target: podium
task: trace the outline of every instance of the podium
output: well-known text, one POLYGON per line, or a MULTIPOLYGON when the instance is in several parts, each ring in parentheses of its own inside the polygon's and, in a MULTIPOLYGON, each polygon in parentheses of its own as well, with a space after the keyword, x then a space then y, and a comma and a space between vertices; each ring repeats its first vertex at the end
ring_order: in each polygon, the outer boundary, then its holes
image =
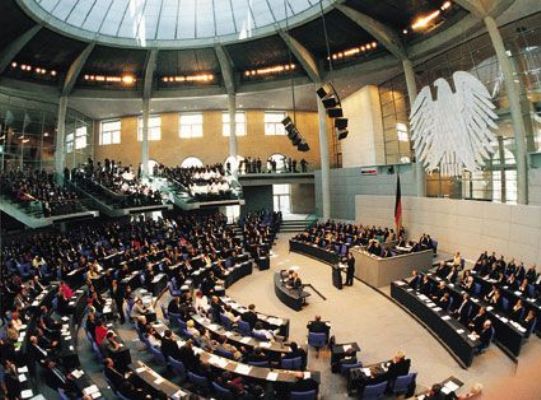
POLYGON ((341 290, 343 287, 342 276, 341 269, 339 264, 337 264, 332 266, 332 280, 333 284, 337 289, 341 290))

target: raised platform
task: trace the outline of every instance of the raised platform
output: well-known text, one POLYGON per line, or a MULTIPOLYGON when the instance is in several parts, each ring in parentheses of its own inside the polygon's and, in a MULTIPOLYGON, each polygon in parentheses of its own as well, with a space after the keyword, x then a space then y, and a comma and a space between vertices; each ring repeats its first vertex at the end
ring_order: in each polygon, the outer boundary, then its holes
POLYGON ((275 272, 274 277, 274 283, 275 293, 282 303, 286 305, 296 311, 300 311, 304 305, 305 299, 311 294, 302 290, 290 289, 284 286, 282 282, 281 276, 281 272, 275 272))

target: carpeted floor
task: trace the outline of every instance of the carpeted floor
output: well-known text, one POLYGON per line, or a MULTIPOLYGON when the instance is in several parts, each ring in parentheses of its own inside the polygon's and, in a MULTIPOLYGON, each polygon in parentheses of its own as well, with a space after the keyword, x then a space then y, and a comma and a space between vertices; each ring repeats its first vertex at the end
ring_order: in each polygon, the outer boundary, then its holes
MULTIPOLYGON (((453 375, 465 382, 466 388, 479 381, 485 385, 484 399, 541 400, 541 339, 534 336, 524 346, 517 365, 494 345, 484 354, 475 358, 473 365, 467 370, 462 369, 437 340, 414 319, 385 296, 358 281, 351 287, 346 287, 340 291, 332 286, 330 267, 311 258, 288 251, 289 234, 280 234, 275 247, 270 270, 258 271, 236 283, 228 291, 228 295, 245 305, 254 303, 261 312, 277 315, 291 319, 290 339, 306 344, 306 325, 317 313, 330 322, 338 343, 356 341, 361 348, 360 358, 363 363, 368 364, 391 358, 396 351, 403 350, 412 360, 412 371, 418 372, 418 388, 422 389, 453 375), (314 293, 309 299, 309 305, 298 313, 281 303, 274 294, 272 271, 298 266, 303 283, 310 283, 327 298, 326 302, 314 293)), ((346 398, 345 378, 330 373, 329 354, 323 354, 317 360, 311 350, 308 368, 322 371, 321 393, 324 399, 346 398)))
MULTIPOLYGON (((306 325, 317 313, 332 323, 332 333, 339 343, 355 341, 361 346, 360 360, 366 364, 390 359, 397 350, 403 350, 412 360, 412 371, 418 372, 418 391, 428 387, 432 384, 453 375, 465 382, 465 389, 476 382, 481 382, 486 387, 482 399, 541 400, 541 339, 534 336, 524 346, 518 364, 513 363, 498 347, 493 346, 485 353, 475 359, 473 365, 467 370, 462 369, 436 339, 403 310, 384 295, 357 281, 353 287, 346 287, 340 291, 332 286, 330 267, 313 259, 288 251, 289 234, 280 234, 271 259, 271 269, 266 271, 254 270, 253 274, 242 279, 227 290, 227 294, 245 305, 254 303, 261 312, 290 319, 290 339, 302 344, 306 343, 306 325), (272 275, 274 271, 288 268, 297 266, 304 283, 310 283, 327 298, 326 302, 314 293, 309 299, 309 305, 300 312, 295 312, 281 303, 274 294, 272 275)), ((316 360, 314 350, 309 351, 309 369, 322 371, 321 395, 323 400, 347 398, 345 378, 330 373, 330 355, 323 351, 316 360)), ((80 330, 78 349, 83 367, 103 392, 106 398, 114 398, 105 381, 89 345, 80 330)), ((145 351, 138 351, 142 346, 133 329, 126 324, 114 326, 130 348, 133 360, 141 359, 171 380, 176 381, 163 367, 156 365, 145 351)))

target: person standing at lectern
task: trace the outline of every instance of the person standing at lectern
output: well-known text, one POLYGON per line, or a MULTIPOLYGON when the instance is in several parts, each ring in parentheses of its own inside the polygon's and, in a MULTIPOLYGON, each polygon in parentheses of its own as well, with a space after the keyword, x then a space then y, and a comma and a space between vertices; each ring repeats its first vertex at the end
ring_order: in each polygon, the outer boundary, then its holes
POLYGON ((346 280, 345 284, 351 286, 353 286, 354 275, 355 269, 355 259, 351 253, 352 252, 348 252, 347 257, 347 265, 346 280))

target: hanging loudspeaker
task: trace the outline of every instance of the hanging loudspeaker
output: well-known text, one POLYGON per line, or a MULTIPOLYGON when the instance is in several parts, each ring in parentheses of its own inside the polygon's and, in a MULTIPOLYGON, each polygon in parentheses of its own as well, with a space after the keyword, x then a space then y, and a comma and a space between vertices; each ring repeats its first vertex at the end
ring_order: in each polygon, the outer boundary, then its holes
POLYGON ((340 117, 342 118, 336 118, 335 121, 335 127, 340 130, 343 130, 347 128, 348 126, 348 119, 346 118, 340 117))
POLYGON ((338 118, 343 117, 343 112, 342 108, 338 107, 333 107, 335 108, 329 108, 327 111, 328 116, 331 118, 338 118))

